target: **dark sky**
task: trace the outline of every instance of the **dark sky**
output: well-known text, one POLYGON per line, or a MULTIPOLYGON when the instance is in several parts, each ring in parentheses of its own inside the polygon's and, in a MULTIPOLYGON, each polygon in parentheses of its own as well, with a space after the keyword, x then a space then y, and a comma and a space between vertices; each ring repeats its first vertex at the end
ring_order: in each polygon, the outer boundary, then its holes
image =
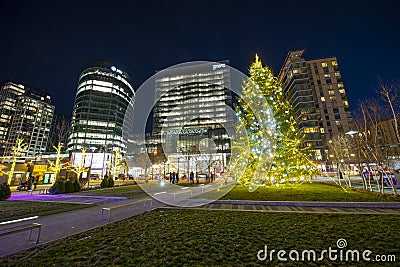
POLYGON ((306 49, 306 59, 337 56, 352 110, 359 99, 374 95, 373 89, 377 84, 378 77, 384 80, 400 79, 400 27, 399 4, 395 1, 305 1, 187 1, 81 1, 25 1, 1 1, 0 30, 1 34, 0 51, 0 81, 11 79, 50 92, 58 113, 71 114, 79 73, 86 62, 95 59, 108 60, 131 75, 137 87, 156 71, 184 61, 203 60, 215 61, 228 59, 233 67, 245 72, 256 52, 260 55, 264 63, 272 67, 277 74, 289 50, 306 49))

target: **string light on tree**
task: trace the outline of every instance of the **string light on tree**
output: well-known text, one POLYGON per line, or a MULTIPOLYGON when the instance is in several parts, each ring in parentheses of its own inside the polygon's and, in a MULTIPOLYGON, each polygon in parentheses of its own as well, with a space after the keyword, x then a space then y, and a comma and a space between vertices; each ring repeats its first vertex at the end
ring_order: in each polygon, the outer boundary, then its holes
POLYGON ((246 143, 250 149, 240 149, 238 154, 233 162, 238 166, 244 166, 236 162, 245 158, 248 160, 245 172, 239 179, 243 184, 251 184, 254 180, 253 176, 257 176, 263 183, 274 184, 285 182, 309 180, 318 174, 318 170, 309 159, 310 151, 310 147, 304 147, 303 143, 305 136, 300 130, 298 124, 295 119, 293 106, 291 104, 282 92, 282 86, 269 67, 263 66, 261 61, 256 54, 255 60, 251 65, 249 69, 250 77, 243 84, 242 98, 238 99, 240 106, 237 111, 240 122, 237 130, 246 131, 247 140, 234 140, 233 147, 239 147, 246 143), (274 127, 274 131, 271 131, 271 127, 274 127))

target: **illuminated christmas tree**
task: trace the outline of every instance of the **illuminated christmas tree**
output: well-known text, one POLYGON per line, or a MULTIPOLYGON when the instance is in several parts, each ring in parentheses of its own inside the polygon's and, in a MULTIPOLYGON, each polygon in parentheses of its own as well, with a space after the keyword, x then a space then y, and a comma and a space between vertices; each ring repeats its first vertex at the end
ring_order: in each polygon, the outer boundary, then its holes
POLYGON ((256 58, 249 68, 250 77, 243 84, 242 96, 238 100, 240 106, 237 110, 240 121, 237 130, 237 137, 233 143, 232 170, 241 183, 257 185, 262 183, 271 184, 286 182, 307 181, 318 174, 318 170, 310 160, 310 148, 302 146, 305 136, 301 131, 295 118, 293 106, 284 95, 282 86, 269 67, 263 66, 261 61, 256 54, 256 58))

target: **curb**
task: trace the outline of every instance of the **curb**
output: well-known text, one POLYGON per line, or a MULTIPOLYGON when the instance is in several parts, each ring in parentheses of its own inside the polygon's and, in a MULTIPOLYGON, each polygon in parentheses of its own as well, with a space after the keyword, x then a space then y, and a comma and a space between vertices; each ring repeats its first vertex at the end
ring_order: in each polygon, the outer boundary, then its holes
POLYGON ((217 200, 210 203, 206 200, 196 199, 191 200, 187 199, 188 200, 181 200, 184 202, 206 203, 213 204, 222 204, 245 205, 252 205, 275 206, 285 206, 308 207, 324 207, 347 208, 381 208, 400 209, 400 202, 310 202, 282 201, 254 201, 232 200, 217 200))

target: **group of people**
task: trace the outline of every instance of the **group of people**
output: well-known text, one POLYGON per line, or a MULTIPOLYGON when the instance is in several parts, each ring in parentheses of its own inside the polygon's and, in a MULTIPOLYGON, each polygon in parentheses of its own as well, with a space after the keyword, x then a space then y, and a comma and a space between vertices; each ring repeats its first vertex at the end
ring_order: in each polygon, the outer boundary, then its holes
POLYGON ((20 184, 17 188, 17 190, 21 190, 25 189, 28 190, 32 190, 32 186, 33 184, 33 189, 36 189, 38 181, 39 181, 39 176, 33 177, 35 176, 30 175, 26 181, 27 182, 22 182, 22 180, 20 180, 20 184))
MULTIPOLYGON (((196 183, 199 184, 200 178, 199 174, 197 173, 195 174, 197 175, 195 175, 193 171, 192 171, 189 176, 190 180, 190 184, 192 185, 194 184, 194 180, 195 176, 196 176, 196 183)), ((205 180, 206 183, 213 182, 215 178, 213 174, 212 173, 210 174, 206 173, 205 180)))
POLYGON ((169 178, 170 184, 178 184, 179 182, 179 174, 174 171, 175 172, 170 172, 169 174, 169 178))
MULTIPOLYGON (((179 173, 174 171, 175 172, 170 172, 169 175, 169 180, 170 184, 178 184, 180 179, 179 177, 179 173)), ((195 178, 198 185, 200 182, 200 176, 197 172, 196 175, 192 170, 189 175, 189 180, 191 187, 194 183, 195 178)), ((205 183, 209 183, 214 181, 216 179, 215 178, 214 174, 210 173, 212 174, 207 173, 206 175, 205 173, 205 183)), ((163 183, 163 178, 161 171, 158 175, 158 181, 160 184, 163 183)), ((186 181, 187 177, 184 173, 182 177, 182 179, 186 181)), ((168 176, 166 177, 164 177, 165 178, 167 178, 168 176)))

